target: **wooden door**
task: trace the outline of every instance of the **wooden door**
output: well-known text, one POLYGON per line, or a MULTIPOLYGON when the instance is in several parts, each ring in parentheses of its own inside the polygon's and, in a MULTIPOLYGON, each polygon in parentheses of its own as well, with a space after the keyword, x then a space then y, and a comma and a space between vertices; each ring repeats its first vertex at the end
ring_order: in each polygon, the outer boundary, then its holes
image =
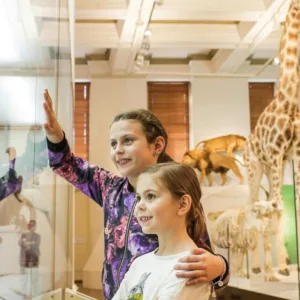
POLYGON ((249 83, 249 90, 250 112, 251 131, 252 133, 256 125, 258 119, 261 114, 267 106, 273 99, 274 95, 274 83, 249 83))

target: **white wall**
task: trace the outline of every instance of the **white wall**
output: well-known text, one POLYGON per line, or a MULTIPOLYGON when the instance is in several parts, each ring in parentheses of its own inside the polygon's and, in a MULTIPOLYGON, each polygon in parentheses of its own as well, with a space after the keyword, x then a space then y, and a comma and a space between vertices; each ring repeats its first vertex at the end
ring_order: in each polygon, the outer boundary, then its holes
POLYGON ((250 110, 249 103, 248 80, 245 78, 194 78, 191 83, 190 96, 190 101, 191 143, 191 147, 197 144, 198 141, 227 134, 238 134, 247 137, 250 132, 250 110))

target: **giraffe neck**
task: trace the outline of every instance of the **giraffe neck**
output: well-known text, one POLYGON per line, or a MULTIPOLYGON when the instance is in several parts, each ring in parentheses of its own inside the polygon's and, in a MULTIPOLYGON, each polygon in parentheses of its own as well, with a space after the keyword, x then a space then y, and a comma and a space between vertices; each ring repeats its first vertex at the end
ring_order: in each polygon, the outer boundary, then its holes
POLYGON ((280 45, 280 83, 284 82, 295 82, 297 85, 299 80, 298 68, 299 64, 298 53, 298 48, 300 24, 300 8, 294 5, 293 0, 290 6, 285 23, 280 45))

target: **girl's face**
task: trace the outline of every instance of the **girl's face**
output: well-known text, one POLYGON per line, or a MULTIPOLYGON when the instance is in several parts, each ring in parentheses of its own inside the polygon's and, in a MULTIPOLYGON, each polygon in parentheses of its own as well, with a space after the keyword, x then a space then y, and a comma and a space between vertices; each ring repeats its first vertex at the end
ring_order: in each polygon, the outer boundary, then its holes
POLYGON ((135 215, 145 234, 158 234, 156 235, 164 234, 174 228, 174 226, 179 226, 178 213, 180 205, 180 201, 174 198, 168 189, 162 184, 158 185, 151 174, 143 174, 138 178, 136 191, 137 203, 135 210, 135 215))
POLYGON ((121 120, 112 124, 110 132, 111 158, 114 163, 121 174, 129 178, 129 181, 135 180, 140 173, 145 170, 145 168, 156 163, 158 157, 155 153, 155 144, 148 144, 146 137, 139 122, 132 120, 121 120))

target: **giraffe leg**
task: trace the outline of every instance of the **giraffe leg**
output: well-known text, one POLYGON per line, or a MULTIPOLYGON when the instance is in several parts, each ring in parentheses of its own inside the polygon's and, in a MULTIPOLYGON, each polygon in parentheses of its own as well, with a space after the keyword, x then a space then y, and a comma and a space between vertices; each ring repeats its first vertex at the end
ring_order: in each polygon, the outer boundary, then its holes
POLYGON ((244 162, 247 172, 248 176, 248 180, 250 192, 250 202, 253 203, 259 200, 258 198, 259 194, 260 185, 263 173, 263 169, 262 166, 257 158, 252 151, 251 151, 249 146, 245 148, 244 157, 244 162))
POLYGON ((277 241, 278 249, 278 255, 277 253, 278 261, 279 273, 283 275, 289 275, 287 264, 288 257, 287 252, 285 245, 284 226, 283 214, 284 204, 282 199, 281 190, 283 179, 283 162, 282 160, 272 166, 268 173, 268 177, 270 188, 270 199, 274 204, 277 211, 277 218, 274 219, 276 223, 274 227, 278 229, 276 237, 277 241))
POLYGON ((283 221, 284 223, 283 213, 279 212, 278 215, 278 220, 277 225, 279 229, 279 236, 277 239, 277 249, 279 249, 278 258, 279 274, 286 276, 289 276, 290 274, 287 264, 289 259, 286 247, 285 248, 284 231, 283 233, 284 229, 283 221))
MULTIPOLYGON (((246 168, 248 177, 249 190, 250 194, 250 201, 252 204, 259 200, 259 195, 260 185, 263 174, 263 168, 258 159, 251 149, 251 147, 248 140, 245 146, 245 150, 243 155, 244 159, 244 164, 246 168)), ((260 258, 259 251, 259 239, 260 233, 257 237, 256 245, 254 247, 253 252, 252 273, 257 274, 261 272, 260 261, 259 256, 260 258)))

